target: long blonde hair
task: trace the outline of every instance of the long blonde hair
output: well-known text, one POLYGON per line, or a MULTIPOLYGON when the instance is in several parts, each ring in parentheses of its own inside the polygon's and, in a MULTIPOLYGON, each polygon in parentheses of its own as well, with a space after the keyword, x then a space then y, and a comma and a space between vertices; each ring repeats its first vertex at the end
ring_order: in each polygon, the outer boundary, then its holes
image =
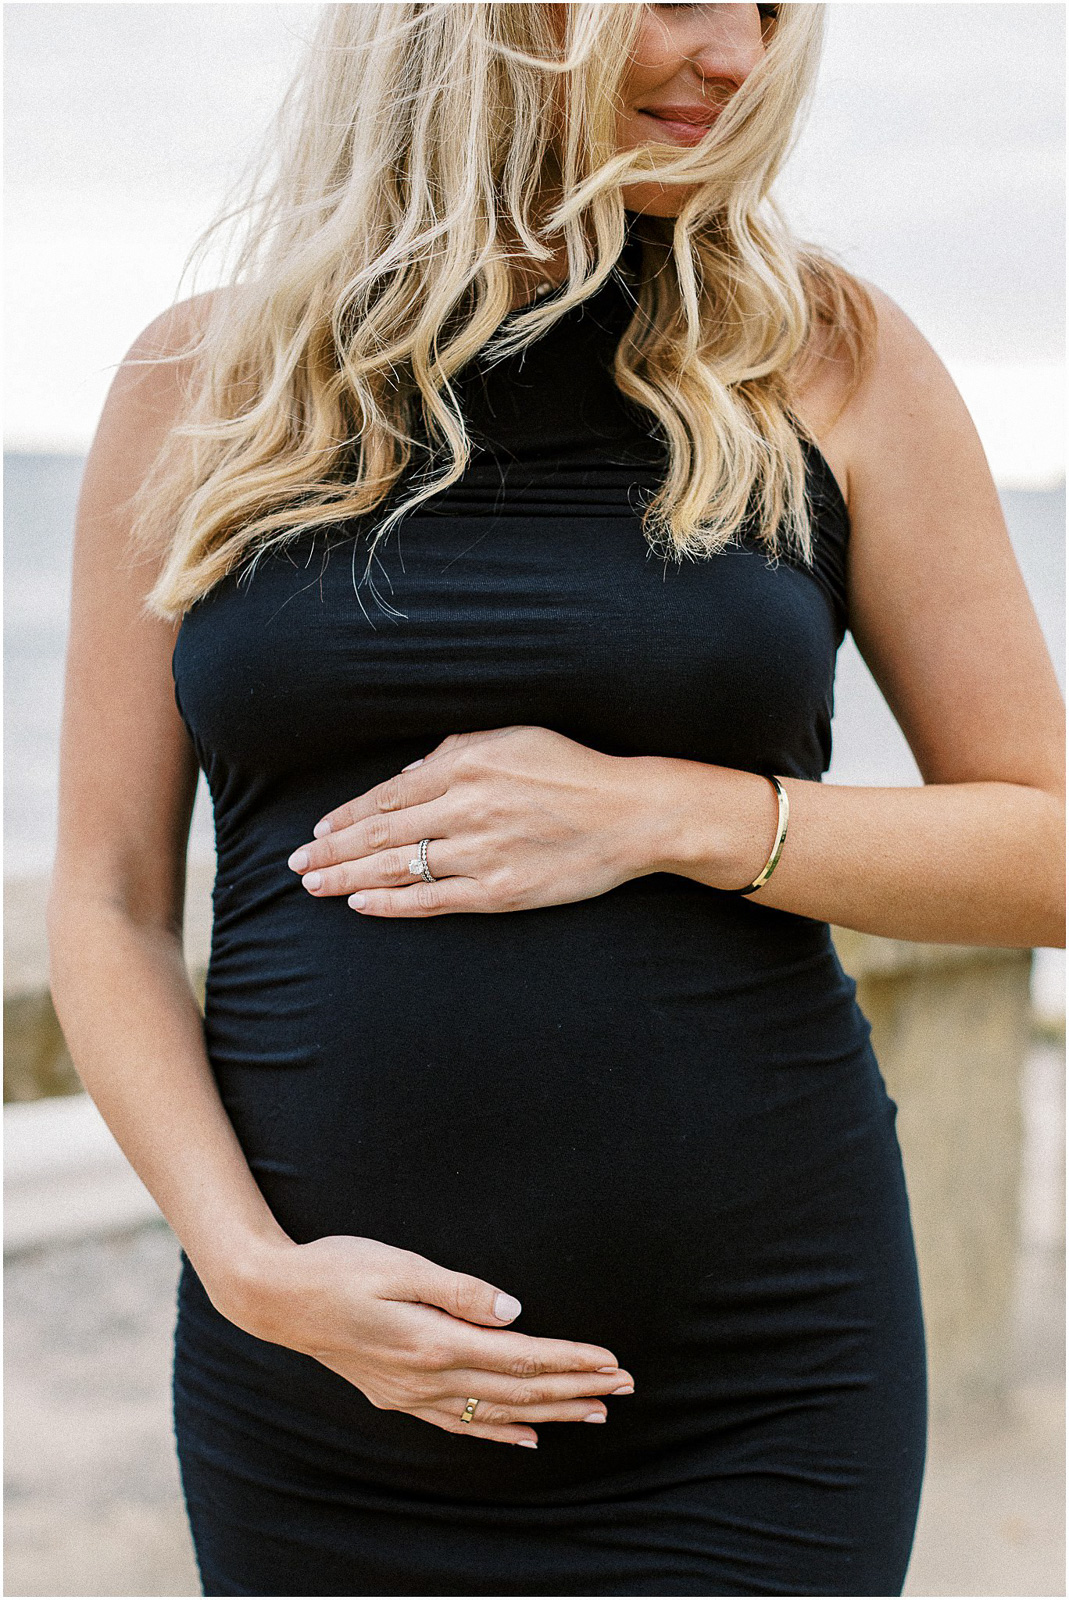
POLYGON ((622 187, 644 180, 695 186, 675 219, 641 219, 642 260, 636 308, 615 355, 614 382, 661 426, 667 445, 665 483, 642 515, 646 539, 676 560, 720 551, 748 517, 771 556, 784 548, 812 560, 805 469, 791 382, 818 323, 830 329, 860 382, 876 316, 864 288, 830 256, 796 241, 769 194, 812 93, 824 30, 822 5, 779 6, 764 55, 698 147, 616 147, 622 84, 646 7, 585 0, 566 6, 562 41, 544 4, 404 0, 327 6, 240 197, 203 233, 188 261, 196 266, 227 227, 234 250, 225 293, 201 297, 198 329, 181 353, 187 374, 184 410, 134 500, 134 543, 162 554, 148 609, 173 621, 225 575, 279 543, 374 512, 412 467, 368 551, 406 514, 464 473, 471 445, 450 379, 481 350, 491 362, 525 346, 603 285, 628 238, 622 187), (517 256, 550 259, 549 237, 565 239, 570 273, 563 293, 510 317, 517 256))

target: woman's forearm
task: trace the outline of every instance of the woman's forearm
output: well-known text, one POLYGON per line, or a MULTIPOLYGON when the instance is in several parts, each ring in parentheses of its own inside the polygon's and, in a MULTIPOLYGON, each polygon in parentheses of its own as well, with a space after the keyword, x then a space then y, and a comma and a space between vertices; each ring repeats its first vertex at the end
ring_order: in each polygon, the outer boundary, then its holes
MULTIPOLYGON (((784 778, 791 810, 786 845, 769 883, 749 897, 759 903, 854 930, 905 940, 1019 947, 1064 945, 1064 799, 1059 793, 1008 782, 977 782, 890 788, 847 786, 784 778)), ((752 881, 765 863, 775 836, 778 803, 770 782, 753 773, 671 758, 631 758, 643 769, 635 787, 643 797, 635 836, 644 871, 673 871, 721 889, 738 888, 752 881)))
POLYGON ((123 1151, 163 1212, 213 1297, 228 1301, 221 1309, 240 1321, 243 1286, 252 1281, 258 1257, 268 1250, 291 1243, 271 1213, 253 1177, 219 1095, 204 1046, 201 1017, 186 972, 179 937, 163 927, 139 924, 128 912, 103 899, 53 901, 49 919, 52 991, 57 1011, 77 1072, 123 1151))

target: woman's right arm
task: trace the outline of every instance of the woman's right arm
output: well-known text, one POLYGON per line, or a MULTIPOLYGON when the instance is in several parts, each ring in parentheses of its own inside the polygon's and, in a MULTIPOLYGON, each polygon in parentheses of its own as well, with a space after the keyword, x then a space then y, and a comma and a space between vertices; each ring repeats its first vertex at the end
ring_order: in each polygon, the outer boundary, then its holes
POLYGON ((52 993, 80 1078, 207 1282, 216 1279, 221 1256, 237 1276, 260 1248, 286 1242, 256 1186, 219 1100, 205 1054, 199 1010, 187 979, 181 944, 185 851, 197 775, 196 757, 174 701, 170 664, 176 629, 141 612, 153 572, 127 555, 128 501, 165 438, 179 402, 179 366, 136 366, 137 361, 166 350, 182 332, 180 309, 141 335, 116 374, 86 463, 77 511, 60 769, 59 835, 48 913, 52 993))
POLYGON ((135 343, 116 374, 86 463, 77 512, 61 755, 59 836, 48 913, 52 992, 59 1018, 79 1076, 126 1155, 165 1215, 217 1309, 245 1331, 312 1355, 356 1384, 377 1407, 406 1410, 442 1427, 511 1443, 535 1442, 534 1421, 578 1419, 605 1407, 596 1397, 632 1381, 605 1347, 532 1337, 504 1327, 520 1308, 495 1315, 496 1287, 375 1240, 336 1236, 297 1246, 277 1223, 254 1179, 221 1101, 206 1053, 201 1016, 187 976, 182 945, 186 845, 197 778, 197 759, 174 700, 171 659, 177 629, 143 612, 156 568, 129 555, 129 501, 173 425, 181 400, 182 367, 177 363, 137 365, 184 344, 199 302, 189 301, 158 318, 135 343), (461 1425, 458 1414, 468 1393, 483 1398, 476 1423, 461 1425))

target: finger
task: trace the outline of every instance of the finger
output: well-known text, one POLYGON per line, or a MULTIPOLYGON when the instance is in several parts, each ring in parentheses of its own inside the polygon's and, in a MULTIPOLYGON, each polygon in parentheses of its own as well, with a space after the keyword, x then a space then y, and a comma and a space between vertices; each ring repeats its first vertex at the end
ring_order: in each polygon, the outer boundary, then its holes
POLYGON ((417 766, 394 775, 360 795, 329 812, 316 823, 312 831, 315 839, 325 838, 376 815, 384 815, 427 802, 442 795, 448 784, 448 761, 438 757, 432 760, 428 757, 417 766))
POLYGON ((633 1379, 625 1369, 618 1369, 615 1374, 555 1374, 539 1379, 523 1380, 479 1369, 455 1369, 442 1372, 426 1373, 419 1397, 428 1403, 438 1405, 447 1404, 456 1394, 477 1395, 489 1405, 521 1410, 527 1407, 558 1407, 586 1404, 588 1411, 618 1393, 634 1391, 633 1379))
MULTIPOLYGON (((416 1318, 423 1319, 416 1325, 421 1336, 450 1340, 449 1349, 453 1350, 456 1333, 470 1332, 472 1323, 497 1330, 514 1321, 522 1311, 522 1304, 515 1296, 476 1275, 452 1269, 413 1251, 404 1251, 391 1281, 389 1293, 379 1292, 379 1299, 410 1305, 416 1318)), ((441 1365, 460 1364, 449 1361, 441 1365)))
MULTIPOLYGON (((553 1404, 522 1406, 511 1406, 495 1403, 481 1397, 473 1418, 483 1425, 531 1425, 550 1422, 584 1423, 590 1421, 603 1425, 607 1422, 607 1408, 605 1404, 588 1398, 553 1404)), ((466 1397, 451 1396, 440 1403, 428 1408, 443 1415, 458 1416, 466 1407, 466 1397)))
POLYGON ((387 850, 406 846, 423 838, 448 837, 454 817, 439 804, 443 794, 437 794, 396 813, 376 811, 361 820, 297 847, 288 859, 287 865, 294 871, 303 874, 310 870, 320 870, 387 850))
MULTIPOLYGON (((596 1412, 606 1413, 608 1399, 635 1392, 629 1373, 621 1369, 615 1377, 602 1379, 595 1375, 575 1375, 573 1380, 523 1382, 485 1371, 435 1370, 420 1364, 406 1374, 389 1373, 379 1386, 383 1394, 395 1396, 394 1408, 407 1411, 419 1407, 460 1415, 469 1395, 479 1397, 479 1414, 484 1421, 582 1420, 596 1412), (605 1382, 613 1386, 606 1392, 605 1382)), ((306 1353, 363 1391, 368 1377, 346 1353, 312 1349, 306 1353)))
POLYGON ((534 1379, 556 1374, 593 1373, 606 1368, 614 1375, 620 1369, 612 1352, 603 1347, 547 1338, 534 1337, 509 1330, 481 1330, 470 1328, 450 1338, 449 1343, 456 1352, 456 1365, 481 1371, 502 1373, 509 1377, 534 1379))
MULTIPOLYGON (((462 1423, 458 1412, 450 1413, 438 1408, 421 1408, 411 1410, 409 1414, 451 1433, 467 1435, 473 1438, 529 1447, 537 1447, 538 1436, 532 1427, 516 1424, 493 1424, 476 1422, 462 1423)), ((461 1401, 461 1409, 467 1401, 461 1401)))
POLYGON ((607 1370, 614 1373, 620 1370, 613 1352, 602 1346, 561 1339, 533 1337, 503 1325, 513 1323, 522 1311, 522 1303, 507 1291, 473 1274, 452 1269, 415 1252, 404 1252, 388 1293, 379 1292, 380 1299, 408 1304, 420 1346, 436 1341, 448 1358, 438 1363, 441 1370, 469 1367, 481 1370, 502 1371, 524 1378, 549 1373, 607 1370))
MULTIPOLYGON (((412 885, 414 880, 425 882, 420 873, 419 845, 418 841, 336 866, 310 870, 302 875, 302 885, 308 893, 318 898, 327 898, 375 888, 393 888, 412 885)), ((428 848, 428 865, 435 879, 452 877, 461 867, 451 840, 435 838, 428 848)))
POLYGON ((457 875, 430 883, 421 881, 404 888, 355 891, 346 901, 353 910, 363 914, 382 917, 424 917, 454 912, 477 912, 487 910, 486 893, 475 879, 457 875))

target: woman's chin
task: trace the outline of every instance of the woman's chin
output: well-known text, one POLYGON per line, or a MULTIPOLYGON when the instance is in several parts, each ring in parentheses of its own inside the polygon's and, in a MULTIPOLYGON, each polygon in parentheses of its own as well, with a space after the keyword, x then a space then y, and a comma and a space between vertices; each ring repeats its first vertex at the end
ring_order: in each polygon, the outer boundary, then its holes
POLYGON ((630 211, 654 217, 673 218, 678 215, 690 193, 691 189, 678 186, 668 188, 654 182, 626 186, 622 191, 625 208, 630 211))

